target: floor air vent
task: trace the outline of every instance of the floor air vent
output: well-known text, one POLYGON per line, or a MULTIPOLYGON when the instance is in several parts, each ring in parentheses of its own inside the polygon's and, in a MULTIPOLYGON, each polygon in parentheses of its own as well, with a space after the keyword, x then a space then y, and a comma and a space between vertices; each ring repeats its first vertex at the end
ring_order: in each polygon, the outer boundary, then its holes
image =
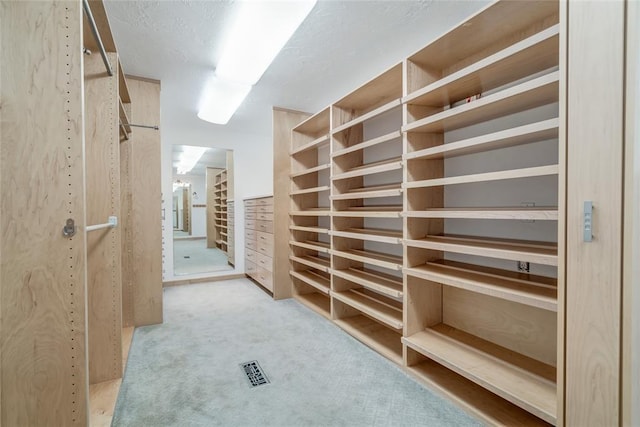
POLYGON ((241 363, 241 367, 249 380, 252 387, 255 387, 266 384, 269 384, 270 382, 264 373, 263 373, 261 368, 257 361, 250 361, 250 362, 241 363))

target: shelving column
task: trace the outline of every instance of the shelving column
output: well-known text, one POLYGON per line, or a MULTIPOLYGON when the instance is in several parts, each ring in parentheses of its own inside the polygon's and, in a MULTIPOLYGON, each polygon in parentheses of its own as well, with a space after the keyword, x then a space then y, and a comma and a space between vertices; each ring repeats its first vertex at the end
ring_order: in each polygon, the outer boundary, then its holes
POLYGON ((325 317, 330 318, 330 302, 329 298, 331 261, 329 256, 330 248, 329 230, 330 226, 329 182, 330 178, 330 158, 329 133, 330 109, 326 108, 293 128, 291 137, 290 212, 290 254, 292 285, 292 293, 294 298, 325 317))
POLYGON ((402 279, 401 275, 402 261, 402 148, 401 129, 402 64, 398 64, 370 81, 336 103, 332 107, 331 151, 332 169, 331 181, 332 223, 331 231, 332 245, 332 281, 331 294, 333 318, 337 325, 364 343, 398 364, 402 364, 402 279))
POLYGON ((556 423, 559 401, 556 380, 563 333, 558 320, 558 297, 562 284, 557 278, 559 223, 564 208, 557 195, 564 170, 557 160, 565 142, 559 136, 559 43, 558 2, 523 2, 494 3, 407 59, 404 105, 405 215, 405 291, 404 358, 408 370, 491 422, 515 425, 556 423))

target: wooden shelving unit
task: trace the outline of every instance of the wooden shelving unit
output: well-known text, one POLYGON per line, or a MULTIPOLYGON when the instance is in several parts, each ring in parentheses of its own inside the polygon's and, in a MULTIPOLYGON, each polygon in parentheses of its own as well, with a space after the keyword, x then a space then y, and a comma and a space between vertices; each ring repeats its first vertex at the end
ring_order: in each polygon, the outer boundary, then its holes
POLYGON ((290 193, 291 206, 289 211, 290 217, 290 275, 293 283, 292 296, 303 304, 325 317, 330 318, 330 271, 331 267, 330 250, 330 206, 329 202, 331 165, 330 158, 330 110, 326 108, 301 123, 292 130, 290 154, 291 154, 290 193))
POLYGON ((227 199, 227 170, 225 169, 215 175, 214 194, 214 210, 215 232, 215 242, 217 248, 228 254, 229 247, 228 224, 227 199))
POLYGON ((291 273, 294 289, 305 289, 301 302, 333 320, 342 329, 489 422, 514 425, 555 424, 561 402, 556 381, 563 330, 561 326, 563 281, 555 277, 564 254, 557 235, 564 226, 564 201, 558 197, 565 173, 562 157, 564 140, 559 113, 561 80, 559 7, 557 2, 500 1, 490 5, 403 61, 296 127, 292 135, 291 162, 291 273))

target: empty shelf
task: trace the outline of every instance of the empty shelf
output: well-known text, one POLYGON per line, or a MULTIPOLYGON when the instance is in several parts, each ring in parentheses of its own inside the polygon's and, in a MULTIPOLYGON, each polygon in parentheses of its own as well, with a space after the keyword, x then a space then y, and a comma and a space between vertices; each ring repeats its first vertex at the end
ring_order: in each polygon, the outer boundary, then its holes
POLYGON ((373 206, 351 207, 341 211, 334 211, 332 216, 343 217, 361 217, 394 218, 400 218, 402 210, 402 205, 383 205, 381 206, 373 206))
POLYGON ((334 180, 338 180, 386 172, 401 169, 403 164, 401 157, 395 157, 397 158, 388 159, 359 166, 342 173, 336 174, 331 177, 334 180))
POLYGON ((558 212, 557 207, 501 207, 497 208, 437 208, 420 211, 407 211, 404 216, 412 218, 441 218, 450 219, 454 218, 471 219, 501 219, 524 220, 549 220, 556 221, 558 218, 558 212))
POLYGON ((532 413, 550 423, 555 424, 557 405, 556 383, 549 378, 554 376, 556 371, 553 367, 546 365, 445 325, 441 324, 402 339, 403 342, 414 350, 432 359, 472 381, 476 382, 494 393, 532 413))
POLYGON ((486 238, 466 236, 430 236, 417 240, 406 240, 407 246, 442 251, 494 258, 498 258, 516 261, 524 261, 547 265, 557 266, 557 244, 549 242, 538 242, 502 239, 486 238))
POLYGON ((320 137, 314 140, 292 150, 290 154, 295 155, 312 149, 316 149, 328 145, 329 141, 329 134, 320 137))
POLYGON ((557 311, 557 288, 550 284, 556 280, 525 274, 520 274, 503 270, 477 266, 449 261, 445 263, 428 262, 423 265, 403 269, 407 275, 482 294, 552 311, 557 311))
POLYGON ((331 200, 349 200, 369 198, 375 198, 401 196, 402 192, 401 183, 396 184, 392 184, 368 187, 364 187, 351 189, 344 193, 331 196, 331 200))
POLYGON ((403 325, 402 318, 402 309, 387 304, 356 290, 350 290, 341 292, 332 292, 332 297, 358 310, 372 318, 396 330, 401 330, 403 325))
POLYGON ((451 104, 473 95, 498 87, 558 65, 559 55, 559 24, 555 25, 529 37, 462 69, 447 76, 414 92, 403 99, 403 103, 431 106, 442 106, 451 104))
POLYGON ((329 253, 330 247, 328 243, 316 241, 305 241, 303 242, 299 241, 295 241, 291 240, 293 241, 289 241, 289 244, 295 246, 304 248, 316 251, 320 253, 329 253))
POLYGON ((370 228, 369 229, 353 228, 342 230, 330 231, 332 236, 356 239, 386 243, 397 244, 401 243, 402 237, 402 231, 370 228))
POLYGON ((502 116, 558 101, 558 87, 559 71, 550 73, 487 96, 466 104, 437 113, 403 126, 402 131, 407 132, 442 132, 459 128, 486 121, 502 116))
POLYGON ((453 142, 411 152, 404 156, 404 160, 423 159, 440 159, 471 154, 503 148, 556 138, 558 137, 558 119, 554 118, 542 121, 496 132, 453 142))
POLYGON ((460 184, 484 182, 513 179, 526 178, 553 175, 558 175, 558 165, 549 165, 543 166, 501 171, 474 174, 417 181, 407 182, 402 188, 420 188, 460 184))
POLYGON ((355 249, 339 250, 332 250, 332 255, 352 260, 393 270, 400 270, 402 267, 402 257, 378 252, 355 249))
POLYGON ((330 280, 325 277, 315 273, 312 271, 306 270, 308 271, 290 271, 290 275, 317 289, 320 292, 328 295, 330 291, 330 280))
POLYGON ((318 193, 327 191, 331 190, 329 186, 318 186, 320 187, 316 187, 292 191, 290 193, 291 196, 307 194, 318 193))
POLYGON ((289 214, 291 216, 330 216, 331 214, 329 208, 306 208, 308 209, 294 211, 290 211, 289 214))
POLYGON ((297 262, 324 272, 329 272, 330 266, 331 264, 329 259, 312 256, 290 256, 289 259, 295 262, 297 262))
POLYGON ((380 115, 397 107, 401 106, 401 99, 399 98, 391 101, 349 121, 337 127, 332 130, 332 135, 342 131, 380 115))
POLYGON ((349 269, 337 270, 332 270, 332 275, 345 279, 362 286, 393 298, 400 298, 403 294, 402 277, 396 277, 376 271, 364 269, 348 268, 349 269))
POLYGON ((337 157, 341 156, 357 151, 387 142, 401 137, 402 133, 398 130, 385 135, 362 142, 336 151, 332 153, 331 157, 337 157))
POLYGON ((329 229, 325 228, 312 226, 297 226, 293 225, 288 228, 293 231, 300 231, 316 233, 324 234, 328 234, 329 229))
POLYGON ((293 133, 297 133, 305 135, 317 135, 320 133, 328 133, 328 131, 330 120, 330 109, 327 107, 319 112, 314 114, 301 122, 293 128, 293 133))
POLYGON ((322 164, 317 166, 306 169, 302 171, 300 171, 290 174, 290 178, 295 178, 306 175, 318 172, 323 170, 330 169, 331 165, 332 164, 322 164))
POLYGON ((309 308, 313 311, 321 315, 330 320, 330 299, 326 294, 315 292, 304 294, 294 294, 294 298, 299 302, 309 308))
POLYGON ((371 348, 389 359, 398 365, 402 365, 402 351, 401 334, 363 315, 355 315, 357 316, 348 317, 334 320, 335 324, 360 341, 371 348))

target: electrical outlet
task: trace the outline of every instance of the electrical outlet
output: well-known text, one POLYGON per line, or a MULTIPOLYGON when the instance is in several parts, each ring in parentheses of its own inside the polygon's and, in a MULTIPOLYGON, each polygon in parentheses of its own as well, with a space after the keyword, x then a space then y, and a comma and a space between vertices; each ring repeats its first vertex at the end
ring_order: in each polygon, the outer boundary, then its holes
POLYGON ((528 273, 530 272, 530 264, 529 262, 519 261, 517 263, 517 267, 519 272, 528 273))

